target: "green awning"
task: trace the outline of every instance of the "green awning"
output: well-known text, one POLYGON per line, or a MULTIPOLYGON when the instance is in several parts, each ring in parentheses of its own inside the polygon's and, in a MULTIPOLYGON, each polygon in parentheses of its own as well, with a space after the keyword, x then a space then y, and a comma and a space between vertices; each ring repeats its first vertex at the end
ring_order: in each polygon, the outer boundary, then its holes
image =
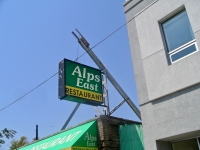
POLYGON ((98 150, 98 144, 97 140, 98 136, 97 131, 97 125, 96 121, 93 121, 88 123, 71 129, 57 134, 51 136, 42 140, 40 140, 34 143, 21 148, 18 149, 20 150, 98 150))

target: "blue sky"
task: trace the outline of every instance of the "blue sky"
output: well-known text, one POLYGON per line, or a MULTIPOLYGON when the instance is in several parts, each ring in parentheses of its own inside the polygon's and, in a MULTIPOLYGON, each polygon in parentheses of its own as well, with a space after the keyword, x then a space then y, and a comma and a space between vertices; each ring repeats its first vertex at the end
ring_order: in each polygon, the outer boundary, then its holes
MULTIPOLYGON (((104 38, 126 22, 125 15, 123 11, 123 6, 124 0, 108 1, 104 0, 100 1, 84 0, 75 1, 69 0, 20 0, 16 1, 12 0, 0 0, 0 7, 0 92, 1 98, 0 109, 17 99, 38 85, 58 71, 58 63, 64 58, 75 60, 77 56, 77 50, 79 56, 85 52, 78 44, 76 39, 71 32, 77 28, 85 37, 92 47, 104 38)), ((18 139, 22 136, 27 136, 30 141, 35 137, 35 125, 39 124, 39 138, 43 137, 59 131, 76 105, 77 104, 69 101, 60 101, 58 98, 58 76, 56 76, 16 103, 4 110, 0 112, 0 129, 7 128, 16 130, 18 132, 14 139, 18 139)), ((94 53, 98 56, 103 63, 136 105, 138 107, 137 97, 135 84, 130 50, 126 26, 120 30, 102 43, 93 49, 94 53)), ((97 114, 92 106, 82 104, 72 119, 68 127, 85 121, 92 118, 97 114)), ((117 111, 113 113, 113 116, 139 121, 137 117, 125 102, 117 111)), ((123 100, 109 82, 109 96, 111 109, 123 100)), ((78 62, 97 68, 98 68, 87 54, 78 60, 78 62)), ((8 149, 10 145, 9 139, 0 149, 8 149)), ((101 112, 102 108, 98 107, 101 112)))

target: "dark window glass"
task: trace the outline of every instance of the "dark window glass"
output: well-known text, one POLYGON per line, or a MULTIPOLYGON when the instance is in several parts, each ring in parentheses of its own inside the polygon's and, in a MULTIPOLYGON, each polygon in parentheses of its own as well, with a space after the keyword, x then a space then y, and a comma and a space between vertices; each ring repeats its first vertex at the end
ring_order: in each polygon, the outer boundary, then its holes
POLYGON ((177 60, 191 53, 196 51, 196 46, 194 45, 192 45, 184 49, 183 50, 171 55, 172 62, 177 60))
POLYGON ((194 39, 194 36, 191 27, 186 11, 185 10, 181 12, 163 23, 162 24, 164 35, 166 41, 168 52, 169 52, 189 42, 194 39))
POLYGON ((187 140, 174 143, 172 143, 173 150, 199 150, 197 140, 196 138, 188 140, 187 140))

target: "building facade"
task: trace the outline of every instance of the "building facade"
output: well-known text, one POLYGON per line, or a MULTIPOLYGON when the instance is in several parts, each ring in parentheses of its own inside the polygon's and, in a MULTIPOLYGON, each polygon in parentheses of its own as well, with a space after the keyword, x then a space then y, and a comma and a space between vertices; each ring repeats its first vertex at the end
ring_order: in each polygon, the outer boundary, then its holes
POLYGON ((191 150, 200 150, 200 65, 200 0, 129 0, 124 3, 124 11, 128 22, 127 26, 134 70, 134 74, 136 82, 138 97, 141 113, 143 128, 145 150, 180 150, 184 149, 191 150))

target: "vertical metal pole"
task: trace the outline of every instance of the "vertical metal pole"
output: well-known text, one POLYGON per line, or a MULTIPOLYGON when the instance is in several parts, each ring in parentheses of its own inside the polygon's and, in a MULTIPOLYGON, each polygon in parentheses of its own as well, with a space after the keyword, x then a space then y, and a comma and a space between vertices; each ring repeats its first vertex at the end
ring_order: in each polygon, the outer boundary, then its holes
POLYGON ((77 103, 77 104, 72 112, 67 120, 63 126, 61 130, 64 130, 68 124, 75 113, 80 105, 80 103, 77 103))
MULTIPOLYGON (((103 96, 103 100, 104 106, 106 106, 106 97, 107 95, 105 93, 105 85, 106 81, 104 79, 104 75, 102 75, 102 88, 103 96)), ((104 115, 106 115, 107 111, 107 107, 104 107, 103 108, 104 115)))
POLYGON ((38 125, 36 125, 36 140, 38 140, 38 125))
POLYGON ((108 90, 108 86, 107 77, 105 73, 106 83, 106 87, 107 101, 107 111, 108 117, 110 115, 110 111, 109 100, 108 90))

